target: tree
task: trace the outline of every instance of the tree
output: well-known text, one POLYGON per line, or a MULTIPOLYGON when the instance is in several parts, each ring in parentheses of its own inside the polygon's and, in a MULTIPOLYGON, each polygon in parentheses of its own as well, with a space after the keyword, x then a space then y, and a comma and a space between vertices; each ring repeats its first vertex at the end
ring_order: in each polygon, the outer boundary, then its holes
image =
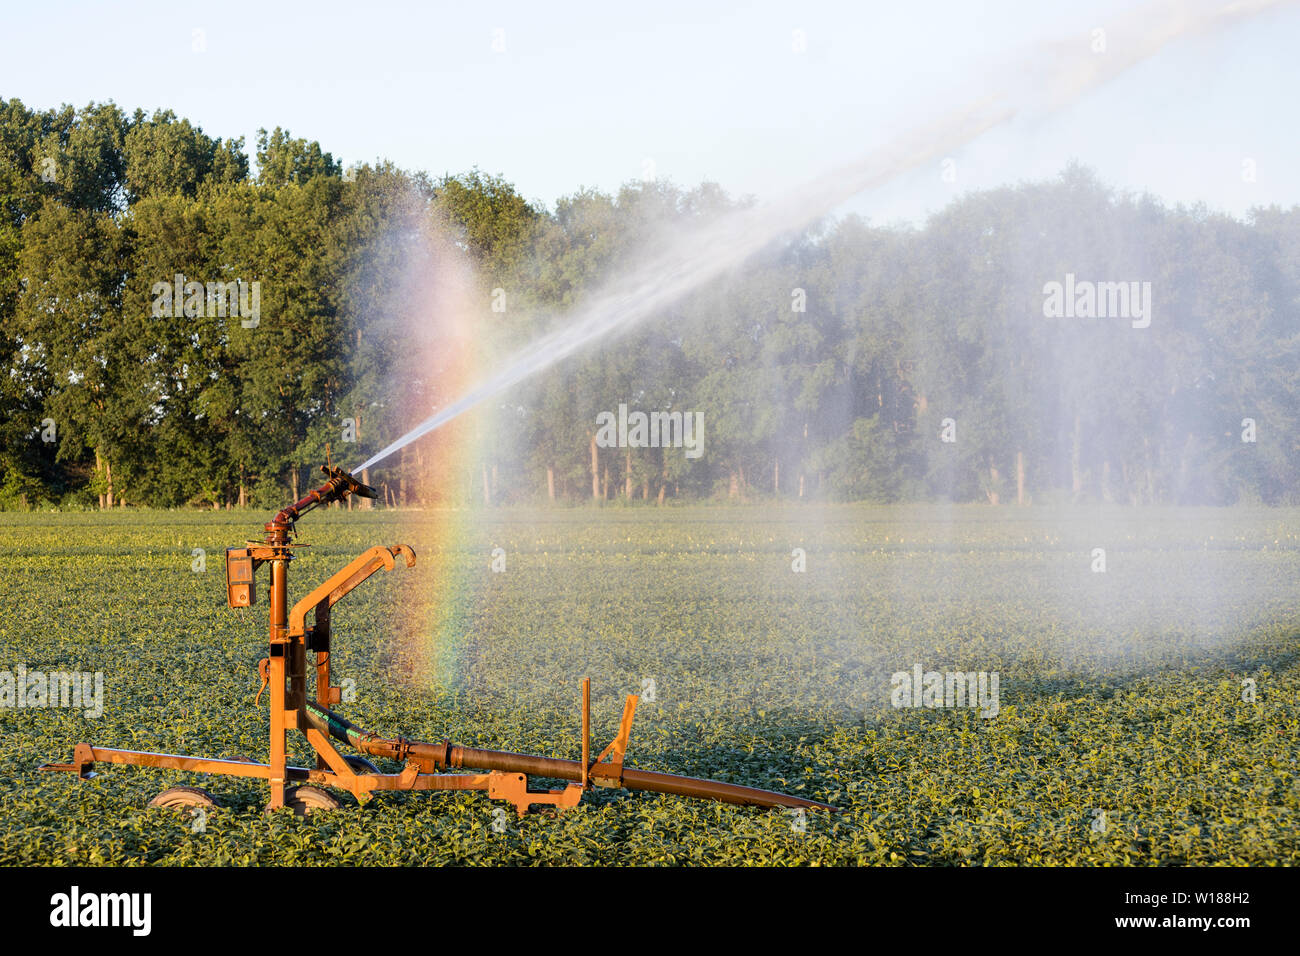
POLYGON ((257 149, 258 181, 260 185, 277 188, 291 184, 306 185, 317 176, 338 177, 341 173, 341 163, 337 162, 329 152, 323 152, 318 142, 292 137, 289 131, 277 127, 269 135, 265 129, 258 129, 257 149))
POLYGON ((139 427, 148 398, 136 389, 138 368, 132 358, 140 322, 123 315, 121 297, 127 268, 125 239, 115 220, 105 213, 70 209, 48 199, 37 215, 24 223, 20 270, 27 281, 14 322, 24 346, 20 353, 19 376, 49 383, 42 407, 57 427, 59 459, 76 458, 84 448, 95 453, 95 483, 102 505, 111 508, 131 479, 130 441, 139 427))
POLYGON ((203 183, 230 183, 243 181, 248 175, 248 162, 242 138, 222 141, 208 137, 186 120, 178 120, 172 111, 157 111, 150 117, 138 109, 125 136, 125 183, 130 200, 134 203, 147 196, 177 194, 193 199, 203 183))

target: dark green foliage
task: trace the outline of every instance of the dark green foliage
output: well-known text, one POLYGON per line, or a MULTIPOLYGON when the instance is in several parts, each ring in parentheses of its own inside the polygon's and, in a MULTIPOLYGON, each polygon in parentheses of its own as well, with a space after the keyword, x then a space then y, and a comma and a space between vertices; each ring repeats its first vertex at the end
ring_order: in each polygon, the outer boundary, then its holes
MULTIPOLYGON (((696 289, 638 327, 598 343, 481 407, 467 425, 478 438, 474 462, 442 461, 436 483, 415 450, 380 465, 370 479, 419 503, 626 500, 689 498, 912 500, 1214 504, 1300 502, 1300 269, 1300 210, 1256 210, 1247 222, 1115 193, 1075 165, 1055 180, 966 195, 918 229, 876 229, 851 216, 782 239, 738 269, 696 289), (703 413, 706 454, 690 460, 675 448, 591 449, 596 417, 624 403, 632 410, 703 413), (1152 283, 1151 327, 1132 329, 1126 319, 1045 318, 1044 286, 1070 273, 1085 281, 1152 283), (940 441, 946 419, 956 422, 957 442, 940 441), (1257 440, 1241 439, 1251 418, 1257 440)), ((355 464, 460 395, 453 391, 565 322, 603 283, 639 265, 656 243, 737 207, 717 185, 628 184, 612 196, 584 189, 548 208, 522 197, 505 178, 475 171, 433 179, 382 163, 348 168, 317 144, 280 129, 258 132, 255 178, 241 140, 218 140, 170 111, 126 115, 112 103, 38 111, 0 100, 0 349, 10 374, 0 379, 0 509, 53 504, 220 505, 289 496, 327 452, 355 464), (156 293, 181 278, 207 287, 259 283, 261 321, 178 304, 160 316, 156 293), (438 284, 462 270, 469 304, 449 324, 438 284), (345 422, 361 437, 344 447, 345 422)))

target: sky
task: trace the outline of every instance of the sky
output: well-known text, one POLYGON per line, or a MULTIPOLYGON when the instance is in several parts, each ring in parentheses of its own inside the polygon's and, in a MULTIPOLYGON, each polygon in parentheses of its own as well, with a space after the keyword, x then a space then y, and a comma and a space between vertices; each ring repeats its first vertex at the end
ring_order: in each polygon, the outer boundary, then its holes
MULTIPOLYGON (((244 137, 251 154, 258 128, 286 127, 348 163, 384 160, 437 175, 478 169, 506 177, 526 196, 547 205, 586 186, 607 191, 651 175, 688 187, 709 179, 736 194, 769 198, 870 151, 927 118, 972 99, 1043 39, 1090 47, 1097 34, 1139 4, 1119 2, 946 2, 572 3, 235 3, 27 3, 6 5, 0 95, 36 108, 112 100, 125 110, 170 108, 216 137, 244 137)), ((1184 39, 1058 115, 995 129, 935 167, 918 171, 841 207, 879 223, 919 222, 964 191, 1056 176, 1070 161, 1080 161, 1120 190, 1151 193, 1170 203, 1198 203, 1242 217, 1253 205, 1300 205, 1300 4, 1289 5, 1216 35, 1184 39)))

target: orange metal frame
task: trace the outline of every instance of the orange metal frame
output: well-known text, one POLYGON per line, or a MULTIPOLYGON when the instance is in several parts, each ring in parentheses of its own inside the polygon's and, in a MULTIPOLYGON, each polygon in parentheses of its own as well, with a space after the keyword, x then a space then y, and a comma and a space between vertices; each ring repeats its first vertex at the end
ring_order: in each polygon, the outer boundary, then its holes
MULTIPOLYGON (((535 804, 567 809, 576 806, 589 784, 588 766, 590 689, 587 678, 582 682, 583 780, 559 790, 531 791, 526 774, 506 771, 482 773, 425 773, 420 760, 409 758, 400 774, 356 773, 326 736, 309 722, 306 715, 307 653, 315 653, 316 702, 324 709, 341 701, 341 688, 330 683, 330 614, 335 604, 381 569, 391 572, 401 556, 409 569, 416 563, 415 551, 405 544, 370 547, 288 609, 288 567, 294 556, 287 536, 301 510, 332 499, 330 493, 321 488, 268 523, 266 540, 227 552, 228 595, 232 607, 254 604, 251 573, 266 562, 270 564, 269 656, 258 664, 262 682, 257 698, 269 688, 270 759, 268 764, 77 745, 70 764, 45 764, 41 770, 74 772, 84 779, 92 777, 95 763, 114 763, 203 773, 267 779, 270 789, 269 810, 284 806, 286 785, 306 783, 336 787, 349 791, 363 804, 376 790, 485 790, 490 798, 512 802, 521 817, 535 804), (288 730, 302 730, 317 755, 316 768, 290 767, 286 758, 288 730)), ((606 778, 619 778, 636 698, 630 696, 618 736, 596 760, 614 755, 599 773, 606 778)))
POLYGON ((370 547, 289 608, 288 567, 294 556, 289 536, 298 517, 316 506, 357 494, 373 496, 373 491, 340 470, 321 468, 332 478, 267 523, 265 540, 227 550, 227 588, 229 605, 242 608, 255 602, 253 576, 261 564, 270 564, 269 655, 258 664, 262 682, 256 700, 269 688, 269 763, 260 763, 98 747, 77 743, 71 763, 43 765, 41 770, 73 772, 83 779, 92 777, 95 763, 113 763, 268 780, 270 810, 285 806, 288 785, 312 784, 343 788, 364 804, 376 790, 483 790, 492 799, 510 802, 522 818, 531 807, 574 808, 591 786, 624 787, 693 796, 747 805, 836 809, 814 801, 732 784, 623 768, 638 697, 628 695, 616 738, 590 761, 590 681, 581 681, 581 762, 508 753, 385 738, 362 731, 328 710, 341 700, 341 688, 330 684, 330 615, 334 605, 379 570, 393 570, 400 556, 412 568, 416 555, 408 545, 370 547), (330 735, 344 739, 364 754, 393 758, 404 764, 400 773, 357 772, 332 744, 330 735), (288 765, 287 734, 290 729, 302 731, 317 756, 314 769, 288 765), (528 774, 573 781, 561 789, 535 790, 528 787, 528 774), (314 653, 315 702, 309 704, 307 653, 314 653), (475 768, 489 772, 437 773, 448 768, 475 768))
POLYGON ((94 763, 114 763, 213 774, 267 779, 270 786, 269 810, 284 806, 286 785, 307 783, 343 788, 364 804, 376 790, 484 790, 490 798, 512 803, 521 817, 535 804, 563 809, 576 807, 592 778, 618 779, 637 699, 630 696, 618 736, 596 760, 597 764, 612 753, 614 759, 600 766, 588 765, 590 684, 584 677, 582 684, 583 765, 593 775, 559 790, 532 790, 524 773, 501 771, 482 773, 425 773, 420 760, 409 758, 400 774, 357 773, 323 733, 310 724, 304 715, 307 681, 306 655, 309 649, 315 653, 316 700, 325 709, 341 700, 341 688, 330 684, 329 620, 331 607, 380 569, 393 570, 398 556, 404 556, 407 568, 415 565, 415 552, 406 544, 368 549, 294 605, 286 620, 288 548, 254 547, 248 550, 256 563, 272 562, 270 656, 261 662, 262 690, 270 689, 270 764, 77 745, 71 764, 44 764, 43 770, 76 772, 83 780, 92 777, 94 763), (309 769, 286 764, 286 739, 289 728, 301 730, 317 754, 317 767, 309 769), (306 616, 314 612, 314 625, 306 626, 306 616))

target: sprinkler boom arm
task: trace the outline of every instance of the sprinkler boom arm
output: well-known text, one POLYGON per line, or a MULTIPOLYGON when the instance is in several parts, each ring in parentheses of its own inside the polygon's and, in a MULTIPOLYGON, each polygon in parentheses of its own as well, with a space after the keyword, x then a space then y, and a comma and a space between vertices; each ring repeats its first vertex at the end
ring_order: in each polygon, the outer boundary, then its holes
POLYGON ((343 469, 322 465, 320 471, 330 477, 325 484, 310 492, 298 501, 278 512, 265 528, 269 533, 275 528, 292 529, 297 519, 320 504, 327 504, 334 501, 341 501, 352 494, 367 498, 376 499, 379 495, 374 488, 359 481, 343 469))
POLYGON ((390 571, 395 567, 395 557, 404 554, 407 568, 412 567, 416 564, 415 552, 408 546, 400 544, 392 546, 374 546, 355 559, 320 585, 308 595, 295 604, 290 614, 288 634, 290 638, 306 635, 310 632, 319 632, 323 624, 327 628, 330 608, 343 597, 381 568, 390 571), (306 614, 314 610, 316 625, 310 629, 305 626, 306 614))

